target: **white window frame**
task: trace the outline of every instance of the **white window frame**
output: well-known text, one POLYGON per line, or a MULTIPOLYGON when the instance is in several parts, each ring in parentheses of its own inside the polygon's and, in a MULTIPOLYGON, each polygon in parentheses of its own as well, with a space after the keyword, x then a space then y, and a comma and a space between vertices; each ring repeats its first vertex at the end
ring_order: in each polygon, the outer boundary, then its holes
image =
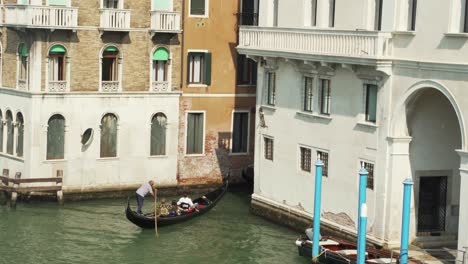
MULTIPOLYGON (((123 9, 124 7, 124 0, 118 0, 118 7, 115 9, 123 9)), ((104 5, 104 1, 106 0, 100 0, 100 8, 103 9, 108 9, 110 8, 105 8, 104 5)))
POLYGON ((317 93, 315 92, 318 92, 317 88, 317 79, 318 79, 316 75, 308 74, 303 74, 301 83, 302 87, 301 91, 302 91, 301 97, 301 102, 300 107, 301 107, 300 111, 306 113, 313 113, 318 111, 316 111, 316 107, 318 104, 317 98, 317 93), (306 103, 306 95, 305 90, 306 78, 308 78, 312 79, 312 94, 311 105, 310 110, 305 110, 306 106, 305 101, 306 103))
MULTIPOLYGON (((190 61, 188 56, 189 56, 190 53, 209 53, 209 50, 195 49, 188 49, 187 52, 187 56, 188 60, 187 62, 190 66, 190 61)), ((201 88, 208 87, 208 85, 207 84, 199 83, 193 83, 187 82, 187 87, 190 88, 203 87, 201 88)), ((191 73, 187 71, 187 76, 191 75, 189 74, 191 73)), ((189 77, 186 78, 189 79, 189 77)), ((203 77, 202 75, 201 77, 203 77)))
POLYGON ((122 86, 123 82, 123 56, 122 51, 120 46, 111 43, 102 47, 102 48, 99 55, 99 92, 108 93, 102 90, 102 71, 103 55, 105 51, 106 47, 113 46, 117 48, 119 52, 117 58, 116 57, 117 67, 118 88, 118 92, 122 92, 123 88, 122 86))
POLYGON ((359 114, 358 115, 357 123, 361 125, 372 127, 377 127, 379 122, 378 117, 378 106, 380 85, 379 81, 375 80, 368 79, 364 79, 362 83, 362 90, 361 109, 359 114), (375 122, 367 121, 366 118, 366 109, 367 85, 375 85, 377 88, 377 96, 376 101, 377 99, 376 112, 376 120, 375 122))
POLYGON ((71 58, 70 58, 68 50, 66 46, 61 43, 54 43, 49 46, 48 52, 47 50, 45 73, 45 81, 46 91, 49 91, 49 81, 51 81, 49 77, 50 71, 50 58, 49 53, 50 55, 50 50, 53 46, 58 45, 65 47, 66 51, 64 58, 65 61, 64 70, 66 85, 66 91, 69 92, 70 90, 70 79, 71 81, 70 74, 71 74, 70 65, 71 58))
POLYGON ((277 103, 277 97, 278 93, 277 80, 278 80, 277 76, 277 72, 272 70, 267 70, 265 71, 264 84, 265 99, 264 104, 265 105, 269 107, 275 107, 277 103), (270 95, 269 90, 270 92, 269 81, 269 74, 273 74, 274 76, 274 80, 273 84, 274 88, 274 95, 272 95, 273 99, 273 101, 274 102, 270 103, 270 95))
POLYGON ((230 154, 233 155, 248 155, 250 152, 250 124, 251 120, 250 111, 248 110, 243 110, 239 109, 239 110, 236 109, 232 111, 231 118, 231 135, 230 150, 230 154), (233 145, 234 137, 233 139, 234 131, 234 119, 235 113, 247 113, 247 151, 245 152, 233 152, 233 145))
POLYGON ((205 150, 206 136, 206 110, 198 110, 200 111, 194 110, 190 110, 185 112, 185 127, 184 146, 184 155, 188 157, 206 156, 205 150), (200 154, 188 154, 187 151, 187 145, 188 125, 188 114, 190 114, 191 113, 199 113, 203 114, 203 136, 202 153, 200 154))
POLYGON ((188 10, 189 16, 189 17, 200 18, 208 18, 209 16, 209 0, 204 0, 205 2, 205 14, 203 15, 192 15, 191 12, 191 4, 192 0, 189 0, 188 10))
POLYGON ((318 21, 318 4, 319 0, 303 0, 305 1, 304 10, 304 26, 309 27, 317 27, 318 21), (314 17, 315 16, 315 24, 313 23, 314 17), (315 7, 314 9, 314 5, 315 3, 315 7), (315 10, 315 14, 314 13, 315 10))
MULTIPOLYGON (((327 163, 327 173, 325 177, 323 174, 323 167, 322 170, 322 177, 329 178, 330 176, 330 151, 328 150, 323 149, 319 148, 315 148, 314 150, 315 156, 315 160, 318 160, 319 154, 318 156, 318 152, 320 152, 327 153, 328 158, 327 163)), ((324 161, 321 158, 322 162, 324 161)), ((325 167, 325 164, 324 165, 325 167)))
POLYGON ((332 79, 331 76, 327 76, 321 75, 317 77, 317 86, 316 90, 317 104, 317 112, 319 116, 323 116, 330 117, 332 114, 332 88, 331 84, 332 79), (322 107, 321 96, 322 98, 321 89, 322 85, 321 81, 323 80, 328 80, 329 82, 329 87, 330 91, 329 98, 330 98, 329 103, 329 113, 322 113, 322 107))
POLYGON ((172 63, 173 55, 169 47, 163 46, 157 46, 155 47, 154 47, 149 57, 149 70, 150 74, 149 91, 152 91, 152 86, 154 81, 153 62, 153 55, 155 51, 159 48, 163 48, 167 50, 169 54, 169 58, 167 62, 167 74, 168 90, 172 92, 172 63))

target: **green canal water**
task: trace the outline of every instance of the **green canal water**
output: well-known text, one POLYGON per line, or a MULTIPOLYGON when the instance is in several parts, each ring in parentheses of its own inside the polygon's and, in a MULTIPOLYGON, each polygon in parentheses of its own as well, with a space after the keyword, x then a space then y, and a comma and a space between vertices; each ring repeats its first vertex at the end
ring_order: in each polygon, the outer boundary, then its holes
MULTIPOLYGON (((15 263, 27 264, 58 263, 91 263, 95 264, 108 263, 116 264, 129 263, 254 263, 262 264, 273 263, 309 263, 306 259, 298 256, 294 242, 299 234, 286 228, 276 225, 249 213, 249 195, 244 191, 230 191, 217 206, 205 215, 188 222, 159 229, 159 239, 155 240, 153 230, 143 230, 129 223, 124 215, 124 199, 118 199, 68 203, 61 207, 54 203, 19 203, 15 211, 0 205, 0 263, 10 264, 15 263)), ((152 204, 147 198, 145 209, 149 210, 152 204)))

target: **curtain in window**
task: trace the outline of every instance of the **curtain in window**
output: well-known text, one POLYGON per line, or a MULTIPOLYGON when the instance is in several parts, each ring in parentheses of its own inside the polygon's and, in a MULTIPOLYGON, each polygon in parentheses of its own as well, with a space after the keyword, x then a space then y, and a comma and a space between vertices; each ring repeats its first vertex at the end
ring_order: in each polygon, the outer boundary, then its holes
POLYGON ((313 78, 309 77, 305 77, 304 84, 304 111, 312 112, 313 94, 313 78))
POLYGON ((191 0, 190 13, 192 15, 205 15, 205 1, 207 0, 191 0))
POLYGON ((4 135, 3 130, 4 132, 3 117, 2 112, 0 110, 0 152, 3 152, 3 133, 4 135))
POLYGON ((156 81, 167 81, 167 61, 153 61, 154 79, 156 81))
POLYGON ((248 150, 248 118, 248 113, 234 113, 233 135, 232 150, 233 153, 246 153, 248 150))
POLYGON ((60 159, 64 159, 65 131, 65 120, 63 116, 57 114, 51 117, 48 122, 47 137, 47 154, 46 159, 49 160, 60 159))
POLYGON ((330 114, 330 102, 331 98, 330 89, 330 80, 322 79, 321 82, 320 96, 320 100, 321 108, 320 106, 321 114, 330 114))
POLYGON ((167 119, 165 115, 161 113, 158 113, 153 117, 151 125, 151 147, 150 154, 151 156, 160 155, 166 155, 166 135, 167 119))
POLYGON ((6 152, 9 154, 13 155, 13 146, 14 132, 13 119, 11 111, 7 111, 6 114, 6 121, 7 139, 7 148, 6 152))
POLYGON ((203 56, 199 54, 194 54, 190 56, 190 64, 189 68, 190 72, 189 71, 190 76, 189 81, 191 83, 202 83, 202 70, 203 60, 203 56))
POLYGON ((204 113, 189 113, 187 123, 187 154, 203 154, 203 142, 204 122, 204 113))
POLYGON ((23 117, 21 113, 18 113, 17 116, 16 120, 17 124, 17 137, 16 154, 18 157, 22 157, 23 155, 23 149, 24 131, 24 121, 23 117))
POLYGON ((52 81, 63 81, 64 79, 64 54, 51 54, 49 60, 49 80, 52 81))
POLYGON ((112 157, 117 157, 117 117, 112 114, 106 114, 101 121, 101 133, 100 156, 101 158, 112 157))

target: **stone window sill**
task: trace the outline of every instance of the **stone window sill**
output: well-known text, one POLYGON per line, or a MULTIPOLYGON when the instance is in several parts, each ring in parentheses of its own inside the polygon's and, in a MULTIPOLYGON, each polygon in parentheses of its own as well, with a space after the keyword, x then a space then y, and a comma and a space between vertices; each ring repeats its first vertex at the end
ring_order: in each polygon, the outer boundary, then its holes
POLYGON ((468 33, 462 32, 448 32, 444 34, 446 37, 463 38, 468 38, 468 33))
POLYGON ((365 127, 376 128, 378 128, 378 125, 375 123, 364 121, 360 121, 356 123, 358 124, 357 125, 365 127))
POLYGON ((416 35, 416 32, 414 31, 395 31, 391 32, 392 34, 393 35, 401 35, 412 36, 416 35))
POLYGON ((261 108, 266 110, 275 111, 276 111, 277 108, 275 106, 271 105, 262 105, 261 108))

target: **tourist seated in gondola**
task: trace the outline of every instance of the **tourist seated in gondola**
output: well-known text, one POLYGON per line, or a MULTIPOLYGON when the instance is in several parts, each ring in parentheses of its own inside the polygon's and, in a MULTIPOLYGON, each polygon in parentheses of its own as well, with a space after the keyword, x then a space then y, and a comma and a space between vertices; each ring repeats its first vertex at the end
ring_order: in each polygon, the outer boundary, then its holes
POLYGON ((166 216, 170 215, 170 211, 172 210, 172 206, 166 202, 166 199, 162 198, 160 203, 158 204, 157 209, 157 215, 162 217, 166 217, 166 216))
POLYGON ((177 203, 178 206, 182 209, 184 213, 190 213, 194 211, 195 210, 197 210, 192 200, 188 197, 187 193, 184 193, 183 197, 181 197, 177 203))
POLYGON ((171 204, 171 208, 170 211, 169 216, 177 216, 181 215, 182 209, 183 208, 181 208, 177 205, 177 201, 175 200, 173 200, 171 204))

